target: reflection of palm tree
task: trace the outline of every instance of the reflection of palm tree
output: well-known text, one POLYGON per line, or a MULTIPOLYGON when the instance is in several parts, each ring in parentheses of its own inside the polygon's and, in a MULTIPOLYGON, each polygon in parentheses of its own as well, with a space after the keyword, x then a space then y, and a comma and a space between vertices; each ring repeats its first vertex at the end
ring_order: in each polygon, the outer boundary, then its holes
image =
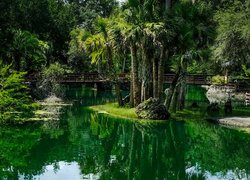
POLYGON ((180 180, 185 179, 185 166, 186 168, 185 161, 185 148, 184 144, 185 140, 185 133, 183 123, 180 123, 170 122, 169 126, 170 138, 170 142, 173 149, 174 167, 175 167, 176 175, 175 173, 176 179, 180 180))
POLYGON ((132 129, 132 133, 130 143, 131 141, 129 152, 129 162, 128 166, 129 164, 128 168, 129 166, 128 171, 128 180, 133 179, 135 171, 135 161, 136 151, 135 153, 136 149, 135 146, 137 145, 137 141, 138 137, 137 136, 137 132, 135 126, 133 125, 132 129))

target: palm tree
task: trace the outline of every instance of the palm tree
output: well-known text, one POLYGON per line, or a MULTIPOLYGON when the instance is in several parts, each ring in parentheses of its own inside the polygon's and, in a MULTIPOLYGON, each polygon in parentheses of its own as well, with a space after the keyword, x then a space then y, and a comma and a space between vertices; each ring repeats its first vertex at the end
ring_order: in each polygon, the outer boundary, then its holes
POLYGON ((91 53, 92 63, 98 63, 101 61, 100 60, 107 63, 107 75, 110 80, 114 82, 118 102, 119 106, 123 105, 122 100, 122 96, 120 91, 120 87, 119 80, 114 64, 114 51, 113 53, 114 46, 111 35, 109 32, 109 23, 110 23, 109 19, 103 18, 98 18, 95 24, 96 32, 96 34, 94 34, 87 38, 84 44, 85 44, 87 50, 91 53))
POLYGON ((211 28, 199 20, 203 18, 206 22, 208 20, 204 18, 208 17, 205 11, 197 4, 193 5, 192 2, 181 2, 175 6, 171 16, 172 21, 171 23, 178 35, 175 38, 176 43, 174 49, 173 63, 175 66, 175 71, 176 75, 168 91, 165 103, 168 110, 171 104, 174 112, 177 110, 175 109, 181 110, 184 108, 186 76, 187 74, 187 68, 190 61, 193 60, 199 61, 202 57, 202 51, 207 49, 210 41, 211 35, 211 28))
POLYGON ((14 62, 15 67, 18 71, 23 70, 23 71, 38 70, 44 65, 46 64, 46 54, 50 47, 49 46, 47 42, 42 41, 38 39, 38 37, 31 33, 27 31, 16 30, 13 32, 14 36, 11 49, 10 51, 10 55, 14 62))

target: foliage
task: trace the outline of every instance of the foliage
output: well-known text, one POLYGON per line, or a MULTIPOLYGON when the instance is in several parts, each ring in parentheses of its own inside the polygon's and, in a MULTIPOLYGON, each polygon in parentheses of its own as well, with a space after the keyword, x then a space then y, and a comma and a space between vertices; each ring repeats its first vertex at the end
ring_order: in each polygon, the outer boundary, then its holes
POLYGON ((46 79, 52 81, 54 84, 56 80, 61 77, 65 74, 70 72, 70 70, 69 70, 64 66, 63 66, 58 63, 53 63, 55 64, 51 64, 48 68, 44 68, 42 72, 41 73, 44 79, 46 79))
POLYGON ((244 72, 245 76, 250 76, 250 68, 247 68, 246 65, 242 65, 242 68, 244 72))
POLYGON ((224 76, 216 75, 217 76, 213 76, 211 80, 212 82, 212 84, 219 85, 225 84, 225 77, 224 76))
MULTIPOLYGON (((68 1, 60 0, 35 0, 31 1, 23 0, 16 0, 10 1, 4 0, 0 2, 1 14, 0 20, 1 24, 0 39, 0 57, 10 63, 14 59, 9 59, 8 52, 12 46, 13 35, 14 37, 13 31, 29 31, 33 35, 37 37, 44 42, 49 42, 53 48, 50 53, 50 58, 47 59, 47 64, 53 63, 54 61, 58 61, 61 63, 67 63, 68 43, 70 39, 70 31, 77 26, 80 26, 92 29, 92 23, 95 18, 99 16, 109 16, 113 9, 116 7, 117 3, 115 0, 92 0, 84 1, 72 0, 68 1)), ((24 48, 17 48, 20 50, 24 48)))
POLYGON ((87 31, 85 31, 81 28, 74 28, 70 33, 71 39, 69 44, 69 48, 68 55, 69 56, 68 61, 69 66, 76 72, 81 72, 85 71, 89 72, 92 70, 91 61, 84 47, 83 41, 84 42, 91 34, 91 33, 87 31))
POLYGON ((21 118, 26 117, 32 114, 32 111, 36 104, 32 104, 31 96, 28 93, 28 89, 24 82, 24 75, 27 73, 21 72, 17 72, 11 69, 11 65, 4 65, 1 61, 0 64, 0 100, 1 98, 0 105, 0 111, 1 109, 0 118, 0 122, 10 120, 17 120, 21 118))
POLYGON ((13 63, 15 66, 17 70, 21 71, 36 72, 42 69, 43 66, 45 66, 47 58, 46 55, 49 49, 50 48, 48 43, 43 41, 39 40, 37 36, 27 31, 16 30, 12 33, 14 33, 13 42, 10 49, 9 55, 13 61, 13 63))
POLYGON ((236 74, 242 72, 241 64, 249 64, 250 54, 250 45, 249 47, 250 39, 250 29, 249 31, 250 23, 249 19, 250 13, 250 9, 249 11, 250 5, 245 1, 240 1, 236 0, 233 5, 224 9, 218 10, 215 15, 215 19, 218 24, 217 29, 217 35, 215 43, 213 49, 213 58, 215 63, 220 64, 219 68, 224 67, 236 73, 236 74))
POLYGON ((64 96, 64 88, 56 81, 59 79, 63 77, 63 75, 64 75, 71 72, 67 67, 63 66, 58 63, 53 63, 55 64, 52 64, 48 67, 43 69, 41 73, 40 74, 40 79, 36 84, 36 88, 34 92, 36 98, 41 99, 43 99, 49 96, 54 95, 60 97, 64 96))

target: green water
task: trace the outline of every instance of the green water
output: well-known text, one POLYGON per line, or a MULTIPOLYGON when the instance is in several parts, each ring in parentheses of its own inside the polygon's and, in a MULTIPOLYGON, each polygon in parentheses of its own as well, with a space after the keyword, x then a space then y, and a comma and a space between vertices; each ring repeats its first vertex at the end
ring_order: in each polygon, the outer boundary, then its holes
POLYGON ((94 104, 104 103, 113 99, 113 94, 109 92, 100 92, 78 88, 69 88, 67 92, 67 98, 75 104, 71 107, 65 107, 60 121, 52 122, 47 122, 41 125, 37 124, 27 125, 20 127, 0 127, 0 179, 26 179, 57 180, 100 179, 113 179, 117 180, 128 179, 143 179, 141 180, 162 179, 250 179, 250 135, 230 129, 202 122, 191 122, 187 123, 183 122, 170 121, 166 123, 157 124, 153 123, 138 123, 110 117, 87 110, 84 106, 94 104))

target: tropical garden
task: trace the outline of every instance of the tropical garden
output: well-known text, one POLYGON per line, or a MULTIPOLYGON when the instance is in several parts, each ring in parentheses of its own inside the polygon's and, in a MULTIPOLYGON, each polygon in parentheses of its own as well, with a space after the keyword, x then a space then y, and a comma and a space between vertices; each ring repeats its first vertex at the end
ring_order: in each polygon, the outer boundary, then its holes
MULTIPOLYGON (((114 84, 119 107, 123 105, 121 91, 119 85, 119 73, 129 73, 130 87, 130 97, 129 106, 135 107, 150 97, 164 99, 167 110, 175 111, 184 109, 185 99, 186 77, 188 73, 204 74, 225 75, 225 71, 233 76, 248 76, 249 58, 249 1, 230 1, 175 1, 171 0, 161 1, 150 0, 146 1, 132 0, 124 2, 108 1, 61 1, 49 0, 26 2, 28 1, 17 0, 10 3, 6 1, 1 2, 2 13, 1 18, 1 49, 0 53, 1 61, 1 107, 3 114, 15 111, 23 106, 28 106, 32 101, 28 95, 27 88, 23 84, 25 76, 37 76, 44 79, 51 75, 56 77, 68 72, 93 72, 104 73, 114 84), (164 92, 164 74, 170 72, 176 74, 170 86, 166 98, 164 92), (18 87, 13 90, 13 80, 18 87), (10 95, 8 91, 17 91, 10 95), (25 91, 21 95, 21 100, 18 93, 25 91), (47 73, 51 67, 51 74, 47 73)), ((1 119, 7 119, 10 115, 2 115, 1 119)))
POLYGON ((249 177, 249 152, 246 147, 249 143, 250 115, 250 24, 250 0, 65 0, 0 0, 1 13, 0 20, 0 171, 0 179, 66 178, 67 174, 76 179, 80 178, 74 174, 82 174, 81 178, 98 179, 149 179, 222 179, 233 178, 243 179, 249 177), (233 129, 222 127, 216 123, 227 124, 229 118, 233 118, 233 129), (195 84, 195 77, 202 78, 205 83, 195 84), (59 176, 64 167, 75 171, 72 175, 67 169, 59 176), (92 77, 98 76, 97 80, 88 77, 87 81, 83 81, 86 75, 92 77), (242 133, 242 118, 246 120, 242 133), (46 172, 59 175, 54 177, 46 172), (50 172, 51 165, 54 171, 50 172), (230 158, 228 162, 222 161, 230 158))

